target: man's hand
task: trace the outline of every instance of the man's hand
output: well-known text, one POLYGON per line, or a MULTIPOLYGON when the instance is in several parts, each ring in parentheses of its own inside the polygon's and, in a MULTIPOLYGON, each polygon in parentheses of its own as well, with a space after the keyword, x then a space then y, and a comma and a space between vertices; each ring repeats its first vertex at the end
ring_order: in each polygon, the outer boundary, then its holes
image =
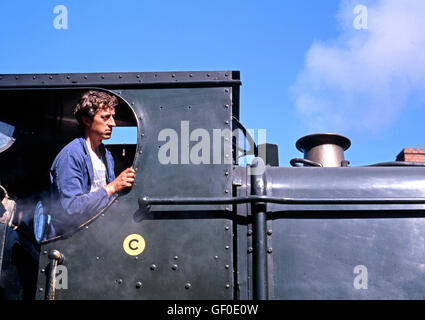
POLYGON ((108 197, 110 197, 115 193, 116 193, 126 188, 131 188, 135 180, 135 176, 136 174, 135 170, 131 168, 128 168, 123 171, 120 174, 116 179, 104 187, 108 193, 108 197))

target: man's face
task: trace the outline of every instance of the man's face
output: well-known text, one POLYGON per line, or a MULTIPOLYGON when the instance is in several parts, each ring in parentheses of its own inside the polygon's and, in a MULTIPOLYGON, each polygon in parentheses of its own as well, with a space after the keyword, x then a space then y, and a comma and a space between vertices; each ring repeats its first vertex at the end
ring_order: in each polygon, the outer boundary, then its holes
POLYGON ((101 140, 107 139, 111 138, 112 131, 112 127, 115 127, 116 125, 114 118, 115 114, 115 110, 112 108, 101 108, 96 112, 92 121, 89 120, 86 124, 89 132, 89 135, 101 140))

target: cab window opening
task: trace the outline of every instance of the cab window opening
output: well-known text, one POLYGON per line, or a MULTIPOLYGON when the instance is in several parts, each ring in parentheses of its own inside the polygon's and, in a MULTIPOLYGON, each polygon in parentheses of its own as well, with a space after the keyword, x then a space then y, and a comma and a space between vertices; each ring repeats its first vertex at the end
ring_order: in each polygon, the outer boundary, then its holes
MULTIPOLYGON (((11 133, 13 127, 13 136, 4 136, 14 140, 0 155, 0 185, 5 187, 10 197, 17 201, 17 212, 16 216, 20 218, 28 230, 32 229, 34 211, 39 200, 48 198, 50 183, 49 171, 54 159, 62 148, 75 138, 82 135, 77 122, 73 115, 73 110, 85 90, 78 89, 72 90, 27 90, 5 91, 0 92, 4 106, 0 111, 0 129, 4 128, 5 133, 11 133)), ((114 171, 117 176, 123 168, 132 166, 134 160, 137 143, 137 123, 130 106, 124 101, 118 97, 118 103, 115 116, 116 124, 112 131, 111 142, 104 144, 112 154, 115 164, 114 171)))

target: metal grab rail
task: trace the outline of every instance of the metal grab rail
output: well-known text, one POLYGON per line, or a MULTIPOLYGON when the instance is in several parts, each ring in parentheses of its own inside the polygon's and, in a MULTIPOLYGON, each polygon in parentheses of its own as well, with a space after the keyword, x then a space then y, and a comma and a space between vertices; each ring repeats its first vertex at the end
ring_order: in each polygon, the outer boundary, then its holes
POLYGON ((337 204, 345 205, 380 204, 425 204, 425 197, 403 197, 381 198, 337 198, 333 199, 329 198, 285 198, 257 195, 251 195, 253 196, 241 197, 233 197, 229 198, 219 197, 167 198, 155 198, 143 197, 138 200, 140 209, 141 208, 149 209, 151 205, 204 205, 227 204, 260 203, 273 203, 280 204, 303 205, 314 205, 337 204))
POLYGON ((56 280, 56 276, 57 266, 63 264, 65 260, 65 258, 62 253, 57 250, 51 250, 48 255, 50 262, 48 266, 46 277, 46 289, 45 300, 55 300, 56 280))

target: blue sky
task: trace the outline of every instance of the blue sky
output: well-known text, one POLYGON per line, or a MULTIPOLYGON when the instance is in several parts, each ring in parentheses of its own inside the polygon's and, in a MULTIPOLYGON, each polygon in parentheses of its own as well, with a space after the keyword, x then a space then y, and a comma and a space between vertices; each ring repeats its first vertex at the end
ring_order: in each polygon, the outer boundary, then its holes
POLYGON ((423 93, 425 66, 416 54, 425 45, 423 39, 408 22, 414 21, 424 7, 419 3, 423 0, 408 0, 411 10, 396 6, 394 0, 358 1, 345 0, 215 1, 116 1, 100 0, 22 1, 1 1, 0 8, 0 28, 1 32, 0 73, 142 72, 155 71, 240 70, 242 83, 241 92, 241 122, 249 129, 267 129, 267 142, 279 144, 280 166, 289 166, 289 159, 302 156, 295 148, 295 141, 304 135, 319 132, 335 132, 350 137, 352 145, 345 155, 352 165, 362 165, 393 160, 404 147, 425 147, 422 122, 425 117, 423 93), (359 4, 364 4, 368 9, 368 30, 356 30, 352 23, 356 16, 352 10, 359 4), (56 5, 64 5, 68 10, 68 30, 54 29, 53 21, 57 15, 52 11, 56 5))

